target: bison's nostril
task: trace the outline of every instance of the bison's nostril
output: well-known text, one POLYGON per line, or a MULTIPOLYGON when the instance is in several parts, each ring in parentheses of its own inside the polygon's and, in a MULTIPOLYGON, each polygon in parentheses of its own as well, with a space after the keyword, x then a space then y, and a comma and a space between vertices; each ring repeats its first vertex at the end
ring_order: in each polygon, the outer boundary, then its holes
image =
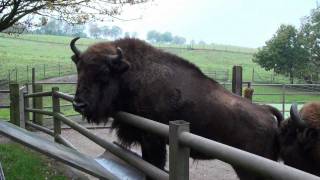
POLYGON ((85 103, 81 102, 72 101, 74 102, 72 103, 75 110, 78 111, 83 111, 83 110, 87 105, 85 103))

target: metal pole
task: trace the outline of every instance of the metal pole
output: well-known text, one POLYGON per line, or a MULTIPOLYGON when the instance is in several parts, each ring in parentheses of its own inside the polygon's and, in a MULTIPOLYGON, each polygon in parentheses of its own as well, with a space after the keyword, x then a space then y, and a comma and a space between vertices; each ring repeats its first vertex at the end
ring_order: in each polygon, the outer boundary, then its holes
POLYGON ((27 64, 27 82, 29 82, 29 66, 27 64))
POLYGON ((9 69, 8 71, 8 79, 9 83, 8 81, 9 85, 11 82, 11 73, 9 69))
POLYGON ((285 116, 285 84, 282 84, 282 112, 284 118, 285 116))
POLYGON ((254 67, 252 70, 252 82, 254 82, 254 75, 255 71, 254 73, 254 67))
POLYGON ((46 75, 45 70, 46 70, 45 67, 46 67, 44 63, 43 66, 43 77, 45 78, 46 75))
POLYGON ((189 132, 189 123, 185 121, 179 120, 177 121, 170 121, 169 132, 169 166, 170 170, 169 179, 172 180, 188 180, 189 178, 189 162, 190 148, 186 146, 181 145, 179 142, 179 137, 181 133, 186 131, 189 132))
POLYGON ((18 70, 16 66, 15 68, 16 80, 17 84, 18 82, 18 70))
POLYGON ((61 65, 59 61, 58 67, 59 77, 61 76, 61 65))
MULTIPOLYGON (((52 107, 53 113, 60 113, 60 100, 58 96, 56 95, 56 92, 60 91, 59 90, 59 88, 57 87, 53 87, 52 90, 52 107)), ((58 138, 61 133, 61 121, 57 118, 54 116, 53 115, 54 127, 54 138, 55 142, 58 142, 59 140, 58 138)))

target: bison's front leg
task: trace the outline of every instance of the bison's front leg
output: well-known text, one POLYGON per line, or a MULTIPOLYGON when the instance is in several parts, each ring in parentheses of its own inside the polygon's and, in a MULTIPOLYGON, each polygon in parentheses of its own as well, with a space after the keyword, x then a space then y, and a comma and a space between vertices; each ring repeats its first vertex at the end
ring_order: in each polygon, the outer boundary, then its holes
MULTIPOLYGON (((166 162, 166 144, 164 139, 158 136, 151 135, 150 137, 149 135, 144 137, 143 138, 141 144, 142 154, 142 158, 148 162, 161 169, 164 170, 164 169, 166 162)), ((150 179, 152 178, 148 178, 146 179, 150 179)))

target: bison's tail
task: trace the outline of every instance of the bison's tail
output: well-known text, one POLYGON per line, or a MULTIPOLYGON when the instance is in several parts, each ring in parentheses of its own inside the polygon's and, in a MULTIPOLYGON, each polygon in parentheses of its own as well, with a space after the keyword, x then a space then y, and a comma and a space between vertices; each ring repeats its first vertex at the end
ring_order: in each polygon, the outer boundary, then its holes
POLYGON ((285 119, 284 118, 281 112, 276 108, 272 106, 268 105, 261 105, 270 111, 274 116, 276 116, 278 122, 278 126, 280 126, 281 122, 285 119))

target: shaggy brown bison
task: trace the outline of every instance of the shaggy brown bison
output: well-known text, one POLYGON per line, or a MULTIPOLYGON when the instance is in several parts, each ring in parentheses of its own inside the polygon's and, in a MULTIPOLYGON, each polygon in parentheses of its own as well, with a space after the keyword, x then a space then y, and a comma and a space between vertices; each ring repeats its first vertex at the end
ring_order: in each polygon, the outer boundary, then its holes
POLYGON ((320 102, 310 102, 303 106, 299 113, 298 112, 296 104, 293 104, 290 111, 290 118, 281 124, 280 143, 280 153, 284 163, 288 165, 319 176, 320 176, 320 102))
MULTIPOLYGON (((72 58, 76 65, 78 74, 78 80, 74 103, 74 109, 86 116, 89 121, 97 123, 104 121, 118 111, 123 111, 131 113, 166 124, 171 120, 184 120, 190 122, 190 131, 195 134, 236 147, 249 152, 274 160, 278 157, 278 145, 277 140, 278 126, 273 114, 269 108, 254 104, 247 100, 231 93, 216 82, 202 73, 198 67, 179 57, 155 48, 140 40, 127 38, 110 42, 103 42, 92 45, 86 51, 81 52, 76 48, 75 43, 78 38, 71 40, 70 46, 74 54, 72 58)), ((119 138, 123 145, 129 146, 136 143, 141 145, 142 151, 142 158, 160 168, 164 169, 166 158, 166 140, 156 135, 120 122, 115 119, 112 126, 116 131, 119 138)), ((242 170, 238 167, 234 167, 241 179, 253 179, 257 178, 242 170)), ((198 159, 207 159, 212 158, 191 149, 191 157, 198 159)))

